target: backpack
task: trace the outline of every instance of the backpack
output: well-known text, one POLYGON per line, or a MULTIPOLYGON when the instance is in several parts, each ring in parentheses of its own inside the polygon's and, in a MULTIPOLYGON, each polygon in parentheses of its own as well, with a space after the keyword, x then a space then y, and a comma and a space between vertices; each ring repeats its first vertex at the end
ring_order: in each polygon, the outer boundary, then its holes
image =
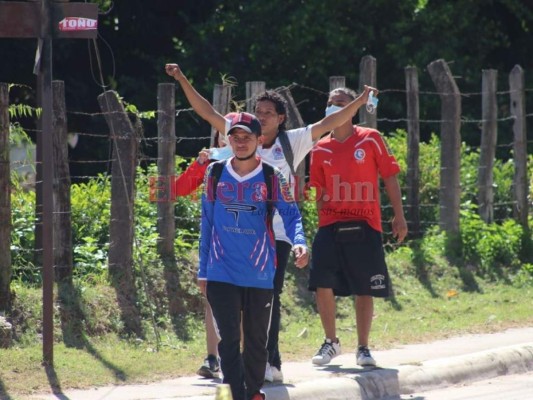
MULTIPOLYGON (((275 176, 274 167, 262 161, 264 180, 266 185, 267 191, 266 208, 267 206, 268 226, 269 230, 272 230, 273 207, 273 195, 272 197, 273 190, 272 185, 275 176)), ((211 183, 210 190, 208 187, 208 197, 213 200, 216 200, 217 190, 217 186, 225 164, 227 160, 220 160, 222 161, 213 162, 208 182, 211 183)))
POLYGON ((294 167, 294 155, 288 136, 286 131, 281 129, 278 133, 277 137, 279 138, 282 149, 286 160, 289 165, 292 176, 296 176, 296 173, 294 167))

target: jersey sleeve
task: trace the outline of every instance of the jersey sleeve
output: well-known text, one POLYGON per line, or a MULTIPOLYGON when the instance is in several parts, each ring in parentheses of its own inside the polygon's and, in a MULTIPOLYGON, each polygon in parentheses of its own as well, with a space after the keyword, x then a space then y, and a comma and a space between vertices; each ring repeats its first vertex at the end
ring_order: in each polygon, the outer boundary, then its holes
POLYGON ((317 193, 319 193, 321 189, 325 187, 326 184, 325 179, 324 172, 322 167, 321 158, 319 151, 319 147, 315 147, 312 152, 311 155, 310 170, 310 174, 309 187, 313 187, 317 189, 317 193))
POLYGON ((293 245, 301 245, 306 246, 305 234, 303 229, 302 218, 299 209, 293 197, 288 183, 281 172, 278 168, 274 168, 274 178, 273 182, 277 187, 273 191, 275 195, 273 199, 273 205, 277 210, 282 219, 287 237, 292 241, 293 245))
POLYGON ((184 172, 173 181, 172 186, 172 199, 175 199, 180 196, 186 196, 192 193, 200 186, 202 182, 207 168, 209 164, 208 161, 201 165, 196 159, 184 172))
POLYGON ((378 168, 379 173, 382 178, 387 178, 397 174, 401 171, 398 163, 394 156, 390 152, 385 140, 379 132, 375 132, 372 136, 374 140, 377 145, 376 157, 378 168))
POLYGON ((197 277, 201 280, 207 279, 207 267, 210 251, 212 239, 214 206, 214 201, 208 197, 209 190, 208 185, 210 180, 209 177, 211 176, 212 164, 207 168, 207 172, 204 176, 204 189, 202 194, 201 205, 200 245, 199 246, 199 265, 197 277))
POLYGON ((311 131, 311 125, 301 128, 286 131, 291 147, 293 151, 294 159, 294 169, 296 169, 300 163, 304 160, 306 156, 311 150, 313 146, 312 136, 311 131))

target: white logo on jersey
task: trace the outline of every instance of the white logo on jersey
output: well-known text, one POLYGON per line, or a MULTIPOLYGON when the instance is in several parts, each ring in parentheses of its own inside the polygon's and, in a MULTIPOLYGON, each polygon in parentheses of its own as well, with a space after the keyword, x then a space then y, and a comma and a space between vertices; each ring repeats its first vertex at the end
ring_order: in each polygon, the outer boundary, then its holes
POLYGON ((354 157, 358 163, 360 163, 364 161, 366 154, 364 150, 365 149, 356 149, 354 153, 354 157))

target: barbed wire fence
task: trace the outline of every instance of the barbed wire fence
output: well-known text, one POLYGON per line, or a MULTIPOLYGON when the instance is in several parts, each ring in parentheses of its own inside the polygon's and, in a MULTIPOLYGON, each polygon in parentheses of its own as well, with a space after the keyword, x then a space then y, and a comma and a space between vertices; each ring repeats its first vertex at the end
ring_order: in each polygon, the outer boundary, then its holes
MULTIPOLYGON (((386 126, 386 133, 401 129, 407 132, 408 152, 406 163, 406 183, 401 186, 410 234, 406 245, 436 224, 453 231, 457 227, 446 224, 453 219, 458 219, 461 191, 475 188, 461 188, 457 180, 441 185, 439 195, 421 202, 418 196, 425 182, 420 182, 420 176, 428 175, 438 167, 441 180, 460 174, 460 165, 452 170, 446 163, 447 157, 459 157, 457 153, 441 153, 441 159, 431 164, 412 165, 418 160, 411 152, 420 145, 420 132, 435 132, 441 136, 441 145, 451 135, 443 136, 443 130, 452 123, 455 140, 461 141, 461 127, 473 125, 479 128, 481 138, 479 147, 471 146, 472 150, 491 154, 483 160, 494 162, 496 149, 500 149, 512 155, 515 173, 510 189, 513 194, 508 201, 494 202, 493 181, 491 176, 472 180, 480 193, 487 190, 486 198, 492 211, 484 211, 483 219, 489 222, 513 218, 528 229, 529 181, 527 174, 527 148, 533 141, 526 136, 526 123, 533 115, 525 111, 526 95, 533 90, 523 86, 523 72, 518 66, 510 74, 510 88, 505 90, 495 90, 494 77, 484 76, 483 90, 463 93, 451 90, 421 91, 418 86, 412 70, 406 71, 406 89, 388 88, 380 89, 380 96, 387 96, 405 104, 405 114, 381 116, 379 110, 372 116, 362 109, 359 115, 359 124, 380 128, 386 126), (451 98, 460 104, 461 100, 480 103, 481 116, 472 118, 458 113, 450 117, 442 114, 440 118, 422 118, 418 116, 420 96, 436 101, 451 98), (440 222, 433 219, 423 219, 429 209, 441 214, 440 222), (506 144, 497 139, 502 130, 507 134, 501 136, 514 138, 506 144), (453 203, 442 203, 442 196, 453 194, 453 203), (482 143, 485 136, 489 137, 490 146, 482 143), (502 103, 510 105, 504 108, 493 105, 502 103)), ((159 176, 165 176, 176 173, 170 169, 169 153, 174 160, 175 151, 179 153, 181 144, 193 141, 204 147, 212 145, 213 132, 193 137, 179 134, 179 122, 182 117, 198 119, 191 108, 175 108, 175 84, 161 84, 157 110, 150 113, 158 119, 157 135, 147 135, 136 126, 131 133, 140 151, 131 152, 122 159, 117 158, 116 142, 120 139, 106 121, 110 111, 91 113, 66 110, 67 119, 77 119, 77 126, 83 126, 83 120, 89 120, 88 125, 101 127, 97 131, 67 130, 78 141, 89 141, 96 146, 108 146, 108 157, 96 159, 80 155, 68 161, 70 167, 92 165, 112 176, 113 162, 132 166, 159 164, 159 176), (158 148, 157 156, 151 156, 143 149, 158 148)), ((176 214, 173 206, 161 203, 157 204, 158 210, 156 225, 160 236, 159 251, 165 259, 175 262, 176 257, 173 253, 175 233, 184 221, 190 221, 191 216, 176 214)), ((212 101, 222 114, 236 105, 225 85, 216 85, 212 101)), ((275 90, 307 92, 309 98, 316 97, 327 100, 327 92, 295 82, 290 85, 275 90)), ((4 112, 4 121, 0 121, 0 131, 3 136, 9 135, 9 117, 5 122, 5 110, 10 106, 7 91, 1 91, 0 110, 4 112)), ((131 190, 149 192, 149 187, 130 188, 130 176, 125 176, 123 168, 116 168, 116 178, 122 186, 128 183, 125 193, 131 190)), ((360 64, 374 71, 361 71, 361 77, 366 76, 371 81, 360 81, 359 88, 364 82, 375 86, 375 63, 366 60, 360 64)), ((239 104, 250 111, 253 87, 261 89, 261 85, 247 83, 247 96, 239 104)), ((15 250, 25 260, 32 251, 38 255, 42 250, 37 243, 32 250, 24 246, 15 250)), ((71 174, 68 178, 75 182, 82 182, 95 178, 89 174, 71 174)), ((17 268, 28 268, 28 273, 37 274, 41 272, 38 263, 17 266, 17 268)), ((116 251, 121 255, 125 251, 131 253, 135 238, 126 239, 128 248, 118 247, 116 251)), ((124 228, 133 231, 135 215, 124 218, 124 228)), ((11 214, 1 213, 1 226, 11 226, 11 214)), ((11 171, 25 166, 28 160, 12 160, 11 171)), ((330 89, 344 84, 342 77, 331 77, 330 89)), ((39 135, 40 129, 21 125, 22 130, 39 135)), ((303 183, 307 178, 305 165, 299 169, 303 183)), ((479 171, 484 174, 491 169, 491 165, 481 165, 479 171)), ((35 225, 40 225, 41 215, 37 206, 35 225)), ((110 236, 107 248, 117 243, 117 238, 110 236)), ((198 238, 182 237, 183 241, 193 244, 198 238)), ((390 225, 384 220, 385 235, 390 235, 390 225)), ((123 199, 118 199, 115 207, 126 207, 123 199)), ((9 180, 5 170, 0 170, 2 180, 9 180)), ((389 216, 388 205, 384 203, 384 217, 389 216)), ((57 249, 73 244, 56 243, 57 249)), ((0 240, 9 240, 5 229, 0 240)), ((4 254, 1 258, 3 267, 8 260, 4 254)), ((118 230, 116 234, 123 238, 123 231, 118 230)), ((35 184, 40 185, 40 177, 36 177, 35 184)), ((68 177, 57 176, 58 182, 68 177)), ((9 207, 2 201, 3 210, 9 207)), ((66 147, 67 138, 63 138, 66 147)))

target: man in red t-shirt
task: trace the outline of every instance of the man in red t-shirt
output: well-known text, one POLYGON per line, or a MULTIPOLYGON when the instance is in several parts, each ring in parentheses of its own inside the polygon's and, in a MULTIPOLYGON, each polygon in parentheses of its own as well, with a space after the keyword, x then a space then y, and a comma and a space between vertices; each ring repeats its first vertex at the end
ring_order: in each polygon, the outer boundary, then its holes
MULTIPOLYGON (((316 292, 316 301, 326 338, 320 349, 312 359, 313 364, 325 365, 341 352, 340 343, 336 335, 336 311, 335 296, 355 296, 355 308, 358 343, 356 362, 362 366, 373 366, 377 364, 369 352, 368 343, 373 315, 373 297, 387 297, 389 293, 389 278, 382 244, 379 181, 380 176, 393 208, 392 233, 401 242, 407 234, 407 224, 403 213, 400 188, 396 177, 400 169, 394 157, 389 152, 382 137, 377 130, 352 125, 350 120, 320 140, 312 150, 310 186, 315 187, 319 225, 312 247, 313 260, 309 280, 309 289, 316 292)), ((330 93, 326 115, 345 105, 357 97, 352 89, 338 88, 330 93)))

